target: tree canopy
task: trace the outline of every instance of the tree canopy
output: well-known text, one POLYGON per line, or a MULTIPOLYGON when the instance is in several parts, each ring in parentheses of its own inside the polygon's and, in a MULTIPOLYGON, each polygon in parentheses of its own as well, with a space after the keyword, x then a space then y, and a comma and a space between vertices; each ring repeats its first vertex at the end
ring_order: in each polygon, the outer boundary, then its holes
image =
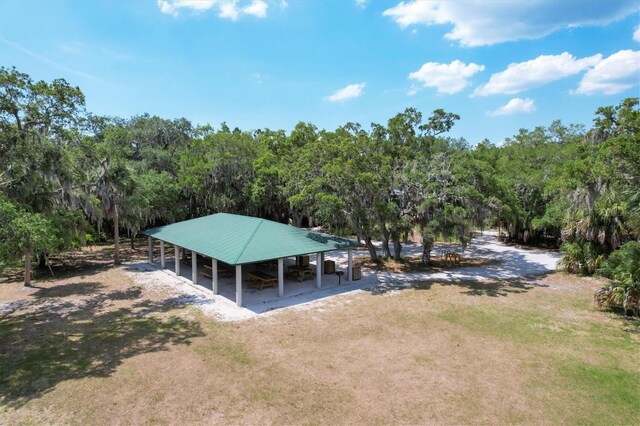
POLYGON ((134 238, 141 229, 216 212, 227 212, 258 216, 302 226, 320 225, 336 233, 355 236, 367 246, 373 261, 380 256, 400 259, 404 242, 411 234, 423 241, 423 262, 429 262, 432 245, 438 238, 456 241, 464 248, 472 236, 472 230, 496 226, 508 239, 530 244, 565 245, 576 270, 594 271, 599 261, 626 242, 640 238, 640 114, 637 97, 626 99, 618 105, 597 108, 591 128, 554 121, 549 126, 521 130, 498 147, 485 139, 476 145, 446 135, 461 117, 436 107, 428 116, 411 107, 381 123, 371 123, 368 130, 350 121, 334 130, 318 129, 314 124, 299 122, 291 132, 269 129, 250 131, 229 128, 226 124, 195 126, 186 118, 166 119, 145 114, 127 118, 94 116, 86 111, 83 92, 60 78, 50 82, 36 81, 15 69, 0 68, 0 220, 0 268, 23 256, 43 261, 49 253, 85 244, 87 237, 116 241, 116 264, 120 231, 134 238), (381 252, 374 247, 373 240, 383 240, 381 252))

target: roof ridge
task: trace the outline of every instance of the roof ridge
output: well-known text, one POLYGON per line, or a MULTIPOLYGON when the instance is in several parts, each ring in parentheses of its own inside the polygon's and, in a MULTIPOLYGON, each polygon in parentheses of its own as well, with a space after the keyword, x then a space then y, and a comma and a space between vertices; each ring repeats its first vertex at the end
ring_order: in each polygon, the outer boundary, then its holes
MULTIPOLYGON (((244 246, 239 253, 235 260, 236 265, 238 261, 242 256, 255 235, 260 227, 265 221, 265 219, 261 218, 256 218, 259 219, 259 222, 254 230, 247 240, 247 241, 244 246)), ((246 216, 249 217, 251 216, 246 216)))

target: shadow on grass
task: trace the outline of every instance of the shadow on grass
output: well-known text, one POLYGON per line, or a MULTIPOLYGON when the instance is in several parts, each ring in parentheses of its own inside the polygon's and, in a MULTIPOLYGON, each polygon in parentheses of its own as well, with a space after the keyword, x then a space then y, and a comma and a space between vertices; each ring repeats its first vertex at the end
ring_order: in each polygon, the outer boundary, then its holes
POLYGON ((621 307, 616 307, 612 307, 596 308, 601 312, 609 313, 614 320, 618 321, 621 325, 624 331, 635 334, 640 334, 640 316, 636 316, 628 315, 628 312, 621 307))
MULTIPOLYGON (((68 262, 64 264, 58 263, 52 265, 50 270, 46 268, 42 269, 36 268, 32 269, 32 280, 38 282, 76 277, 81 276, 90 276, 98 274, 107 270, 113 267, 112 262, 106 262, 100 263, 92 261, 79 261, 75 262, 68 262)), ((0 281, 0 284, 7 283, 20 283, 24 281, 24 274, 22 269, 18 268, 14 268, 7 271, 0 281)))
POLYGON ((155 301, 141 299, 141 290, 135 287, 127 290, 96 293, 104 285, 94 282, 68 284, 39 290, 34 295, 34 299, 17 303, 4 308, 0 315, 0 405, 17 407, 52 390, 59 382, 86 377, 109 377, 123 361, 135 355, 166 350, 173 345, 189 345, 192 338, 205 335, 198 322, 170 315, 170 311, 186 306, 189 302, 178 298, 155 301), (75 300, 61 299, 66 296, 91 296, 75 300))
POLYGON ((81 282, 79 283, 75 283, 63 284, 45 288, 40 288, 36 286, 31 287, 39 289, 31 295, 37 299, 52 298, 57 298, 71 296, 84 296, 94 294, 99 290, 105 287, 102 283, 96 282, 81 282))
POLYGON ((434 272, 458 271, 462 268, 479 267, 500 264, 500 260, 496 259, 462 257, 459 263, 455 264, 450 264, 441 256, 432 256, 428 265, 424 265, 421 256, 405 256, 399 262, 392 259, 379 258, 377 262, 372 262, 368 256, 361 256, 354 259, 354 265, 366 268, 380 272, 405 273, 425 272, 429 273, 434 272))
POLYGON ((434 283, 443 286, 454 286, 467 289, 461 293, 471 296, 505 297, 510 295, 526 293, 535 288, 543 288, 549 286, 539 282, 542 276, 528 278, 526 277, 498 280, 486 281, 482 281, 467 279, 427 280, 399 283, 391 283, 379 282, 370 292, 375 295, 380 295, 390 291, 411 289, 420 290, 430 290, 434 283))
MULTIPOLYGON (((113 267, 114 249, 113 244, 102 243, 80 250, 70 250, 61 254, 52 255, 49 259, 50 268, 39 268, 34 266, 32 270, 32 280, 43 280, 67 278, 82 275, 86 276, 100 273, 113 267)), ((122 241, 120 252, 121 261, 126 262, 146 259, 148 255, 147 251, 146 238, 136 240, 136 245, 133 249, 122 241)), ((24 281, 23 263, 19 263, 4 272, 0 282, 12 283, 24 281)), ((154 254, 157 258, 161 251, 157 246, 154 250, 154 254)))
POLYGON ((640 317, 632 317, 624 315, 619 318, 622 322, 623 329, 627 332, 635 334, 640 334, 640 317))

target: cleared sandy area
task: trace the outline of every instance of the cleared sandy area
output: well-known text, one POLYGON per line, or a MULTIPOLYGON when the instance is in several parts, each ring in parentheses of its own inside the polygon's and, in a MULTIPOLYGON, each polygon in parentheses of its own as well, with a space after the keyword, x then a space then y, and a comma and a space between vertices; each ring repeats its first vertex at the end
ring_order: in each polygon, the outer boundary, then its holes
MULTIPOLYGON (((323 275, 323 288, 317 290, 314 279, 299 283, 288 279, 285 283, 285 297, 278 297, 275 287, 258 290, 244 287, 244 301, 242 309, 235 305, 235 283, 233 278, 220 279, 221 295, 214 295, 211 289, 211 280, 205 277, 200 269, 198 278, 199 286, 191 283, 191 268, 183 266, 180 276, 175 276, 173 260, 168 260, 163 270, 157 262, 152 265, 144 261, 127 264, 124 270, 136 284, 154 287, 195 306, 205 313, 223 321, 232 321, 249 319, 281 309, 291 307, 303 308, 312 303, 326 303, 326 298, 363 291, 383 291, 411 287, 415 282, 437 281, 458 281, 508 279, 541 276, 554 271, 561 256, 559 252, 510 246, 497 241, 495 232, 487 232, 473 239, 464 252, 458 247, 450 244, 436 244, 434 254, 452 250, 458 251, 463 257, 497 260, 485 266, 458 268, 452 267, 449 271, 400 273, 386 272, 364 269, 362 280, 350 282, 342 279, 339 286, 336 275, 323 275)), ((327 253, 326 259, 335 261, 337 269, 346 270, 347 262, 346 251, 327 253)), ((421 255, 421 245, 413 243, 405 245, 402 254, 408 256, 421 255)), ((364 251, 356 255, 367 255, 364 251)))

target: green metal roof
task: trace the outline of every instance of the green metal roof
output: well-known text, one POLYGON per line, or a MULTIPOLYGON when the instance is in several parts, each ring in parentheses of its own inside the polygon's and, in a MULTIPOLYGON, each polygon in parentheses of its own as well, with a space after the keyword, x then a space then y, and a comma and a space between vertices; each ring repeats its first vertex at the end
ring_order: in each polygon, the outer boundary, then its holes
POLYGON ((231 265, 246 264, 299 255, 357 247, 357 242, 348 239, 303 229, 259 218, 222 213, 207 216, 149 229, 141 233, 152 237, 219 260, 231 265))

